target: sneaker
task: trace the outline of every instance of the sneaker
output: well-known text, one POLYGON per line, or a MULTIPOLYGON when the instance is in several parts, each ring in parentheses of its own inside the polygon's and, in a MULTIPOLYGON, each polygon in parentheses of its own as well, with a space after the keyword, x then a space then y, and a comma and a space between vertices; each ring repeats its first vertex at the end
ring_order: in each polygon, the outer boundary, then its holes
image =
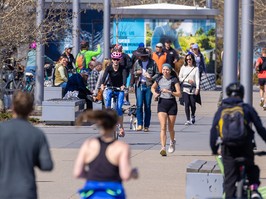
POLYGON ((253 190, 251 193, 251 199, 263 199, 261 195, 257 190, 253 190))
POLYGON ((266 111, 266 104, 263 105, 263 110, 266 111))
POLYGON ((261 98, 260 102, 260 106, 263 107, 264 103, 264 98, 261 98))
POLYGON ((167 156, 166 149, 165 147, 162 147, 160 151, 161 156, 167 156))
POLYGON ((144 127, 144 132, 149 132, 149 128, 148 127, 144 127))
POLYGON ((191 121, 187 120, 189 121, 186 121, 184 125, 186 125, 187 126, 192 124, 191 121))
POLYGON ((191 120, 192 124, 195 124, 195 116, 191 116, 191 120))
POLYGON ((143 127, 140 125, 138 125, 136 129, 136 131, 142 131, 143 127))
POLYGON ((175 141, 170 141, 170 144, 168 149, 168 153, 173 153, 175 151, 175 147, 176 141, 174 140, 175 141))
POLYGON ((126 106, 130 106, 130 102, 128 101, 124 101, 124 105, 126 106))

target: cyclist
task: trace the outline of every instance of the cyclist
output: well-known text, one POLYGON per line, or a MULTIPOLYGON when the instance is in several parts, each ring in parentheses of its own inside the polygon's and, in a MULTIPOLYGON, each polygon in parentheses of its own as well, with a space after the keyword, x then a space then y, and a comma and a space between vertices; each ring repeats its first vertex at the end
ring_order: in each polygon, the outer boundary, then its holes
POLYGON ((77 120, 77 124, 79 125, 84 121, 92 121, 99 125, 100 136, 96 138, 90 138, 85 141, 80 149, 74 168, 74 176, 77 178, 86 178, 86 183, 82 190, 79 191, 82 199, 97 198, 122 199, 126 198, 123 186, 121 181, 126 181, 132 178, 138 178, 138 173, 136 169, 132 169, 130 162, 130 149, 129 145, 122 141, 114 139, 113 132, 118 121, 118 116, 115 110, 108 109, 106 110, 85 111, 77 120))
MULTIPOLYGON (((107 67, 104 73, 101 84, 101 88, 103 91, 106 84, 105 80, 108 75, 109 77, 109 82, 108 82, 110 86, 117 87, 121 89, 120 91, 115 91, 115 95, 117 96, 117 110, 119 118, 120 129, 119 136, 124 138, 125 134, 123 126, 123 111, 122 109, 124 97, 124 90, 126 83, 126 79, 127 77, 125 68, 120 65, 119 63, 122 57, 122 53, 120 52, 112 52, 111 57, 112 61, 110 65, 108 66, 107 67)), ((112 90, 107 87, 106 102, 106 107, 109 108, 111 107, 111 102, 112 90)))
POLYGON ((251 198, 255 198, 260 199, 261 197, 257 190, 259 185, 260 185, 259 176, 260 171, 257 165, 254 164, 254 156, 253 147, 254 131, 249 127, 252 122, 255 126, 257 131, 264 141, 266 142, 266 130, 263 126, 261 121, 257 113, 253 107, 249 104, 243 103, 244 91, 244 87, 240 83, 236 82, 231 84, 226 88, 226 92, 229 98, 224 99, 221 106, 215 114, 212 126, 210 133, 210 144, 213 154, 217 154, 218 148, 219 146, 215 143, 217 143, 218 135, 217 129, 222 110, 226 107, 241 104, 244 112, 245 126, 247 130, 247 136, 243 145, 233 146, 229 146, 225 144, 221 143, 221 150, 222 158, 224 166, 224 173, 225 177, 224 182, 224 191, 226 195, 226 198, 234 198, 236 191, 236 184, 239 174, 239 169, 234 160, 238 157, 245 157, 251 164, 247 166, 247 174, 249 181, 251 192, 252 190, 251 198))

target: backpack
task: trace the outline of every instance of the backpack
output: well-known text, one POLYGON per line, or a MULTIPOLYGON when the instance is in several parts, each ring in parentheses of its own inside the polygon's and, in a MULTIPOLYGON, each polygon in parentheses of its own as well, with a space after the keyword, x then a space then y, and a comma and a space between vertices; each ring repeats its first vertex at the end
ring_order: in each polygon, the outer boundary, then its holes
POLYGON ((246 140, 247 134, 247 127, 246 122, 244 116, 243 106, 241 102, 240 104, 232 106, 221 106, 223 107, 219 121, 218 126, 219 135, 224 145, 231 146, 239 146, 244 144, 246 140))
POLYGON ((261 57, 262 61, 263 61, 261 65, 259 67, 259 71, 263 71, 266 70, 266 57, 261 57))
POLYGON ((83 70, 81 69, 86 69, 86 64, 85 53, 87 52, 80 53, 82 52, 78 53, 77 57, 76 58, 76 62, 78 69, 83 70))
POLYGON ((121 58, 120 64, 126 68, 124 69, 131 69, 133 65, 132 62, 132 61, 128 54, 123 53, 122 56, 122 60, 121 58))

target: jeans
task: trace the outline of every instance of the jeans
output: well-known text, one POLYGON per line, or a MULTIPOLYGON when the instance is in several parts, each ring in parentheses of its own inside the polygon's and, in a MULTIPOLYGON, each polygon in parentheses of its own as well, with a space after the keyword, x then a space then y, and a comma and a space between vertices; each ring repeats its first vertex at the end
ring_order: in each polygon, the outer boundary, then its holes
MULTIPOLYGON (((117 110, 116 108, 118 115, 118 116, 122 116, 123 114, 122 105, 123 107, 124 96, 124 92, 122 91, 115 91, 114 93, 117 97, 117 110)), ((107 89, 106 100, 106 107, 109 108, 111 107, 111 101, 112 91, 111 89, 107 89)))
POLYGON ((143 103, 144 105, 144 110, 145 114, 144 118, 144 127, 148 127, 147 128, 150 126, 151 114, 151 102, 152 96, 151 87, 143 84, 140 85, 140 86, 136 88, 136 95, 137 107, 137 111, 136 113, 138 125, 139 125, 143 126, 143 103))

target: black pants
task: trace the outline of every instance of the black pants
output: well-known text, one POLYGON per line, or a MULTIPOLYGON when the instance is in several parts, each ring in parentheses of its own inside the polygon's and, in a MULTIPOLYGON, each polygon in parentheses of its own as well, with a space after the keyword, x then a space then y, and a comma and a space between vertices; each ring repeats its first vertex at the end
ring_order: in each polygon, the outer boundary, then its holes
POLYGON ((224 173, 225 177, 224 182, 224 191, 226 195, 226 199, 230 199, 235 198, 236 188, 236 183, 239 177, 239 165, 236 164, 235 159, 235 158, 239 157, 243 157, 247 158, 250 162, 248 166, 246 166, 246 171, 249 181, 249 185, 256 184, 260 185, 259 176, 260 171, 258 167, 258 166, 254 164, 254 156, 252 143, 248 143, 242 147, 232 147, 222 146, 222 153, 224 168, 224 173))
POLYGON ((188 122, 190 119, 190 108, 191 110, 191 115, 194 116, 195 116, 196 108, 196 98, 194 94, 192 95, 186 94, 188 93, 183 92, 182 96, 184 100, 185 110, 186 115, 188 122))
POLYGON ((87 107, 87 111, 88 110, 93 108, 92 104, 92 100, 91 102, 88 98, 87 100, 87 94, 82 92, 79 92, 78 97, 78 98, 83 99, 85 99, 87 107))

